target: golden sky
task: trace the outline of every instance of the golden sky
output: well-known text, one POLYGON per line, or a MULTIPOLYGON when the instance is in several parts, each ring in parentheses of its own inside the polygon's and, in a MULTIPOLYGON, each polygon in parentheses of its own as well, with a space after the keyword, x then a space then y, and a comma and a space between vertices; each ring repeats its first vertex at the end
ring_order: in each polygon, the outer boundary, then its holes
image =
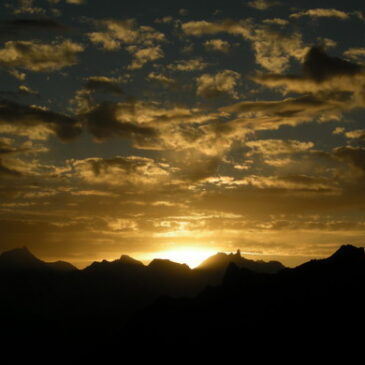
POLYGON ((365 8, 361 1, 233 1, 155 1, 154 6, 143 0, 130 2, 87 0, 9 0, 1 3, 0 36, 0 251, 26 245, 39 257, 46 260, 67 260, 81 267, 94 260, 111 259, 128 254, 144 261, 183 249, 200 257, 217 251, 232 252, 239 249, 251 258, 278 259, 289 265, 330 254, 343 243, 365 246, 365 130, 364 126, 365 86, 365 8))

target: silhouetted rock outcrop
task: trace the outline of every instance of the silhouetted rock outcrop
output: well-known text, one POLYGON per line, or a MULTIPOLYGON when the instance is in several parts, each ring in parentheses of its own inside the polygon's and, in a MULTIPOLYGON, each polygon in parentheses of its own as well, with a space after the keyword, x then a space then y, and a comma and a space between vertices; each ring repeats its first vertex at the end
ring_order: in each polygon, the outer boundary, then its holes
POLYGON ((56 271, 63 272, 71 272, 79 270, 73 265, 67 262, 63 261, 58 261, 54 262, 46 263, 48 267, 56 271))
POLYGON ((18 248, 4 252, 0 254, 0 270, 21 271, 46 271, 53 270, 51 271, 69 272, 77 270, 77 268, 71 264, 67 262, 63 261, 51 262, 45 262, 39 259, 31 253, 27 246, 22 248, 18 248))
POLYGON ((257 272, 276 273, 283 269, 284 267, 280 262, 276 261, 264 262, 266 261, 256 261, 247 259, 241 256, 240 249, 235 254, 231 253, 230 254, 222 253, 218 253, 215 255, 210 257, 198 266, 199 269, 208 269, 213 270, 222 269, 226 269, 230 263, 233 263, 239 267, 248 269, 257 272))
MULTIPOLYGON (((357 341, 356 328, 364 328, 365 318, 360 314, 365 303, 365 272, 364 249, 351 246, 343 246, 329 258, 311 261, 292 269, 283 269, 276 273, 254 272, 245 268, 240 268, 234 261, 229 264, 221 286, 207 288, 195 298, 187 299, 172 299, 160 301, 140 312, 128 330, 129 338, 133 339, 135 334, 133 329, 138 328, 138 336, 148 342, 176 346, 180 343, 203 346, 246 346, 250 348, 273 345, 277 346, 302 344, 309 340, 323 345, 327 341, 334 343, 350 341, 357 341), (151 328, 155 329, 151 337, 151 328)), ((214 258, 226 259, 220 254, 214 258)))
POLYGON ((27 247, 22 247, 24 248, 19 248, 4 252, 0 256, 0 269, 13 270, 39 270, 46 269, 47 267, 46 263, 42 261, 37 258, 31 253, 27 247))

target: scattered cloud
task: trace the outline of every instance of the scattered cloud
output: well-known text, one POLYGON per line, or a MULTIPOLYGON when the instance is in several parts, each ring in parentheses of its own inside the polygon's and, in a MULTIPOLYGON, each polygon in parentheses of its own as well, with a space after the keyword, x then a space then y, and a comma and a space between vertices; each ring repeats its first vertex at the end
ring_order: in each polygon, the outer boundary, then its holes
POLYGON ((303 142, 295 140, 265 139, 267 140, 259 140, 249 141, 244 144, 252 149, 252 154, 259 153, 265 155, 292 154, 307 151, 314 146, 313 142, 303 142))
POLYGON ((81 132, 81 126, 74 118, 32 105, 31 106, 17 103, 7 100, 0 100, 0 133, 10 133, 22 136, 27 136, 33 139, 45 139, 50 135, 57 135, 61 140, 66 141, 72 140, 79 136, 81 132))
POLYGON ((156 81, 169 86, 174 85, 176 84, 176 80, 166 75, 160 73, 154 72, 152 72, 148 74, 147 79, 152 81, 156 81))
POLYGON ((238 94, 236 90, 236 87, 240 77, 238 73, 231 70, 224 70, 213 75, 209 74, 203 74, 197 78, 197 95, 202 96, 208 98, 212 98, 227 94, 234 98, 238 98, 238 94))
POLYGON ((231 47, 230 43, 226 41, 219 39, 212 39, 204 42, 204 46, 207 50, 212 51, 227 53, 230 51, 231 47))
POLYGON ((361 65, 349 62, 336 57, 329 56, 321 49, 317 47, 312 47, 307 54, 304 61, 302 69, 302 75, 263 74, 255 76, 253 80, 258 83, 268 87, 281 89, 285 92, 294 92, 304 94, 310 93, 323 100, 326 98, 328 103, 337 104, 338 108, 350 109, 364 104, 364 99, 363 86, 365 82, 365 68, 361 65))
POLYGON ((288 17, 293 18, 300 18, 305 16, 312 17, 317 17, 336 18, 340 19, 345 20, 349 19, 350 15, 346 12, 331 8, 318 8, 316 9, 311 9, 304 11, 293 13, 288 17))
POLYGON ((208 63, 204 62, 202 59, 198 58, 194 59, 184 60, 181 60, 177 61, 167 66, 168 69, 176 71, 181 71, 185 72, 190 71, 199 71, 205 69, 208 65, 208 63))
POLYGON ((14 7, 13 13, 17 15, 20 14, 43 14, 45 13, 45 9, 38 7, 34 6, 34 0, 18 0, 18 5, 14 7))
POLYGON ((90 76, 86 78, 84 88, 90 92, 98 92, 109 93, 117 95, 123 95, 124 93, 121 87, 120 86, 120 81, 119 79, 103 76, 90 76))
POLYGON ((46 72, 59 70, 63 68, 75 65, 78 61, 78 54, 84 51, 84 47, 81 45, 68 40, 57 43, 43 43, 36 41, 8 41, 0 51, 0 66, 7 68, 20 68, 31 71, 38 72, 46 72))
POLYGON ((262 25, 254 24, 249 18, 248 20, 238 21, 229 20, 221 22, 193 21, 182 24, 182 30, 187 35, 193 36, 214 35, 222 32, 240 36, 251 42, 254 51, 256 56, 256 62, 265 69, 276 72, 282 72, 288 67, 290 58, 294 58, 300 61, 304 57, 306 50, 302 40, 302 36, 299 32, 283 33, 271 28, 270 25, 262 25))
POLYGON ((91 42, 96 44, 100 44, 102 48, 109 51, 116 50, 125 45, 133 45, 141 47, 150 48, 160 42, 165 41, 165 35, 162 33, 149 26, 138 26, 137 22, 133 19, 123 20, 124 21, 109 19, 103 19, 105 20, 95 21, 96 26, 103 29, 103 31, 93 32, 87 34, 91 42))
POLYGON ((281 5, 281 2, 277 1, 261 0, 255 0, 254 1, 250 1, 247 5, 258 10, 266 10, 272 7, 279 6, 281 5))
POLYGON ((365 60, 365 48, 351 48, 344 52, 344 56, 356 62, 364 62, 365 60))
POLYGON ((263 22, 265 24, 276 25, 281 26, 285 26, 289 24, 289 21, 285 19, 279 18, 272 18, 270 19, 264 19, 263 22))
POLYGON ((169 174, 169 166, 163 163, 157 162, 150 158, 131 156, 126 157, 118 156, 110 159, 96 158, 90 158, 83 160, 73 160, 69 161, 72 171, 78 176, 87 182, 92 183, 122 186, 129 186, 140 189, 140 185, 155 185, 168 178, 169 174))
POLYGON ((336 100, 334 97, 328 101, 326 97, 322 98, 310 95, 297 98, 289 98, 278 101, 244 101, 228 106, 220 108, 221 112, 237 115, 237 119, 231 123, 238 124, 254 130, 267 129, 277 129, 283 125, 288 125, 295 126, 307 122, 317 121, 322 122, 332 120, 338 118, 338 113, 342 110, 341 108, 345 109, 347 99, 342 99, 336 100))
POLYGON ((164 57, 164 53, 161 48, 160 46, 149 47, 145 48, 140 48, 136 46, 130 46, 126 49, 133 55, 133 59, 132 63, 128 66, 128 69, 133 70, 139 69, 143 67, 146 63, 151 62, 164 57))

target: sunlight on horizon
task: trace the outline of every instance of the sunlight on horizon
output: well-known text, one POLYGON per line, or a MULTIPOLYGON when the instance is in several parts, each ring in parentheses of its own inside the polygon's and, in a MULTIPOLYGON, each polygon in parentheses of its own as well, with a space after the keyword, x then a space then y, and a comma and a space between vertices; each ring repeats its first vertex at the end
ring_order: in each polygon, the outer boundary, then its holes
POLYGON ((194 268, 198 266, 205 260, 209 257, 217 253, 216 250, 199 247, 192 247, 184 246, 179 248, 170 249, 153 253, 153 258, 149 258, 151 259, 155 258, 162 259, 167 259, 173 261, 177 263, 186 264, 191 268, 194 268))

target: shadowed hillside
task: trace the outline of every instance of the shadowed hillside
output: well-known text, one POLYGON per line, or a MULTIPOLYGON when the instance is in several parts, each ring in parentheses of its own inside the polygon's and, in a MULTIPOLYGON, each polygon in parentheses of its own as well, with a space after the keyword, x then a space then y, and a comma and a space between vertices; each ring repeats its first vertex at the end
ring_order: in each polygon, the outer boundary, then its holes
POLYGON ((173 346, 183 342, 190 345, 208 346, 240 346, 244 344, 249 348, 256 348, 261 346, 303 346, 310 343, 325 346, 329 343, 345 348, 350 344, 355 345, 362 337, 357 334, 365 323, 363 312, 365 301, 365 260, 364 249, 348 245, 342 247, 327 259, 311 261, 292 269, 284 269, 275 274, 254 272, 245 268, 239 268, 235 263, 231 263, 226 271, 222 285, 205 289, 196 298, 188 299, 162 298, 151 306, 138 314, 131 323, 128 334, 129 339, 143 336, 147 343, 152 342, 173 346))
POLYGON ((364 249, 348 245, 342 247, 327 259, 310 261, 293 269, 285 268, 278 262, 255 262, 241 257, 240 252, 228 255, 220 253, 210 258, 193 270, 186 265, 156 258, 147 266, 136 260, 124 255, 119 260, 96 262, 83 270, 78 270, 66 263, 46 263, 36 258, 26 248, 13 250, 0 255, 0 282, 2 293, 0 308, 6 315, 2 322, 3 342, 10 344, 15 342, 29 347, 40 341, 55 351, 60 346, 79 351, 87 348, 88 354, 101 351, 116 351, 122 345, 129 349, 138 344, 150 347, 157 346, 178 346, 183 343, 187 346, 240 346, 244 343, 252 348, 256 346, 256 339, 267 346, 279 340, 289 344, 295 339, 302 342, 309 333, 312 341, 319 341, 322 337, 335 342, 349 339, 354 340, 354 328, 365 324, 361 314, 364 307, 365 262, 364 249))

